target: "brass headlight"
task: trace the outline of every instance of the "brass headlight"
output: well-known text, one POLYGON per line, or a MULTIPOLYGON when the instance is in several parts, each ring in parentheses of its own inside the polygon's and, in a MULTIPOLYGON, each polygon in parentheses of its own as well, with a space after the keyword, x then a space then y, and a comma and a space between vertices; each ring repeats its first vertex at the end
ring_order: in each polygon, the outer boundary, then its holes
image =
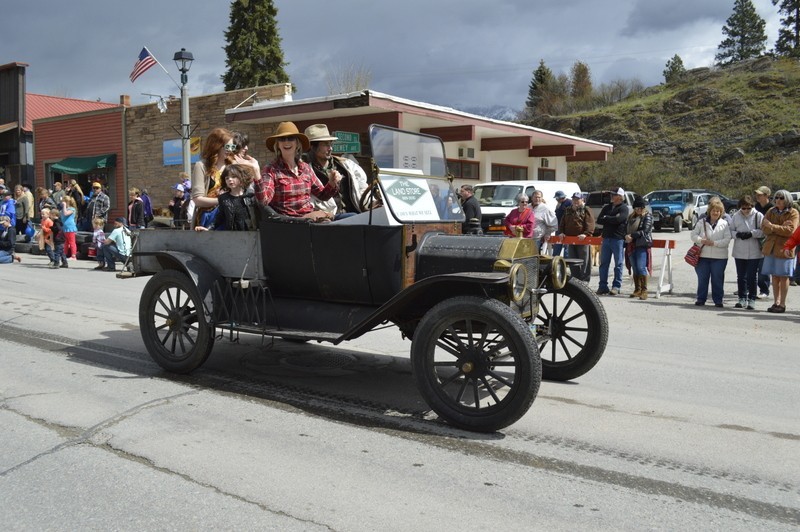
POLYGON ((551 268, 550 271, 551 283, 554 290, 559 290, 564 287, 567 281, 567 270, 566 263, 562 256, 556 256, 552 258, 551 268))
POLYGON ((514 263, 509 270, 509 297, 516 303, 520 303, 523 299, 526 293, 528 284, 528 276, 527 269, 520 263, 514 263))

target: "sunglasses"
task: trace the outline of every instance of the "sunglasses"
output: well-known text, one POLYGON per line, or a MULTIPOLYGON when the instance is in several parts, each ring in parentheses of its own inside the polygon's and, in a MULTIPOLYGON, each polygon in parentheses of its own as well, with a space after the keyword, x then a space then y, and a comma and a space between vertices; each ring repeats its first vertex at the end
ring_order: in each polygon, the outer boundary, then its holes
POLYGON ((224 146, 225 150, 229 152, 233 152, 237 151, 238 146, 235 144, 225 144, 224 146))
POLYGON ((774 199, 777 200, 785 200, 785 197, 783 196, 775 196, 774 199))
POLYGON ((741 207, 741 210, 745 211, 749 211, 752 210, 752 207, 741 207))
POLYGON ((530 202, 526 201, 520 201, 517 203, 522 204, 527 204, 530 202))

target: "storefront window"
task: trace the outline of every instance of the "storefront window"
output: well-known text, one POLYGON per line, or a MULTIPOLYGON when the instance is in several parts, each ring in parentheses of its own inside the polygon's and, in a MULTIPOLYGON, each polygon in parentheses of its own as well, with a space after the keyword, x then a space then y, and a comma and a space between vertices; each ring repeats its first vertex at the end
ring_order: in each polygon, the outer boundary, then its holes
POLYGON ((516 166, 496 164, 492 164, 491 181, 498 181, 521 180, 528 180, 528 171, 527 167, 516 166))
POLYGON ((449 172, 456 178, 465 179, 471 179, 478 180, 480 177, 479 164, 478 162, 470 161, 454 160, 448 159, 447 162, 449 172))

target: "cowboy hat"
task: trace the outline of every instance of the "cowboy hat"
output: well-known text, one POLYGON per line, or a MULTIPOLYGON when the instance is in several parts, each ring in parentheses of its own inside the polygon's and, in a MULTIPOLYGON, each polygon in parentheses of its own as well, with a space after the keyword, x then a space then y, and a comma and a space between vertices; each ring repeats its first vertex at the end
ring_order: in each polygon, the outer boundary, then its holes
POLYGON ((297 126, 292 122, 281 122, 278 126, 275 134, 266 139, 266 146, 270 151, 274 151, 275 142, 280 138, 293 137, 300 139, 302 145, 302 149, 306 151, 310 149, 310 143, 307 136, 299 132, 297 126))
POLYGON ((336 141, 339 139, 335 136, 332 136, 329 132, 328 127, 324 124, 314 124, 305 129, 305 134, 309 139, 310 142, 336 141))

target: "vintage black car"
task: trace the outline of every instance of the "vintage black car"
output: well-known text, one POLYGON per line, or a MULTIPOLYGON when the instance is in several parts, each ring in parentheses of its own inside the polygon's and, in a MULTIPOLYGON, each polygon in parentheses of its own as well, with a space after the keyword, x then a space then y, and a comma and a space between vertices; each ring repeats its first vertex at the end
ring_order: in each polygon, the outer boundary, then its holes
POLYGON ((152 358, 168 372, 189 373, 202 365, 211 352, 218 331, 232 331, 293 340, 312 340, 337 344, 394 323, 404 337, 411 339, 411 360, 416 384, 431 408, 446 422, 472 431, 492 431, 508 426, 525 414, 537 394, 541 378, 560 380, 576 379, 594 367, 605 349, 608 331, 607 318, 600 301, 583 282, 569 278, 563 259, 537 255, 529 239, 460 234, 464 217, 447 174, 444 148, 440 138, 372 125, 369 137, 376 171, 370 190, 383 201, 383 205, 334 223, 318 224, 276 215, 268 209, 262 211, 259 230, 250 232, 142 230, 135 242, 133 257, 134 275, 152 275, 142 293, 139 312, 142 338, 152 358), (441 190, 442 198, 433 198, 432 191, 441 190))

